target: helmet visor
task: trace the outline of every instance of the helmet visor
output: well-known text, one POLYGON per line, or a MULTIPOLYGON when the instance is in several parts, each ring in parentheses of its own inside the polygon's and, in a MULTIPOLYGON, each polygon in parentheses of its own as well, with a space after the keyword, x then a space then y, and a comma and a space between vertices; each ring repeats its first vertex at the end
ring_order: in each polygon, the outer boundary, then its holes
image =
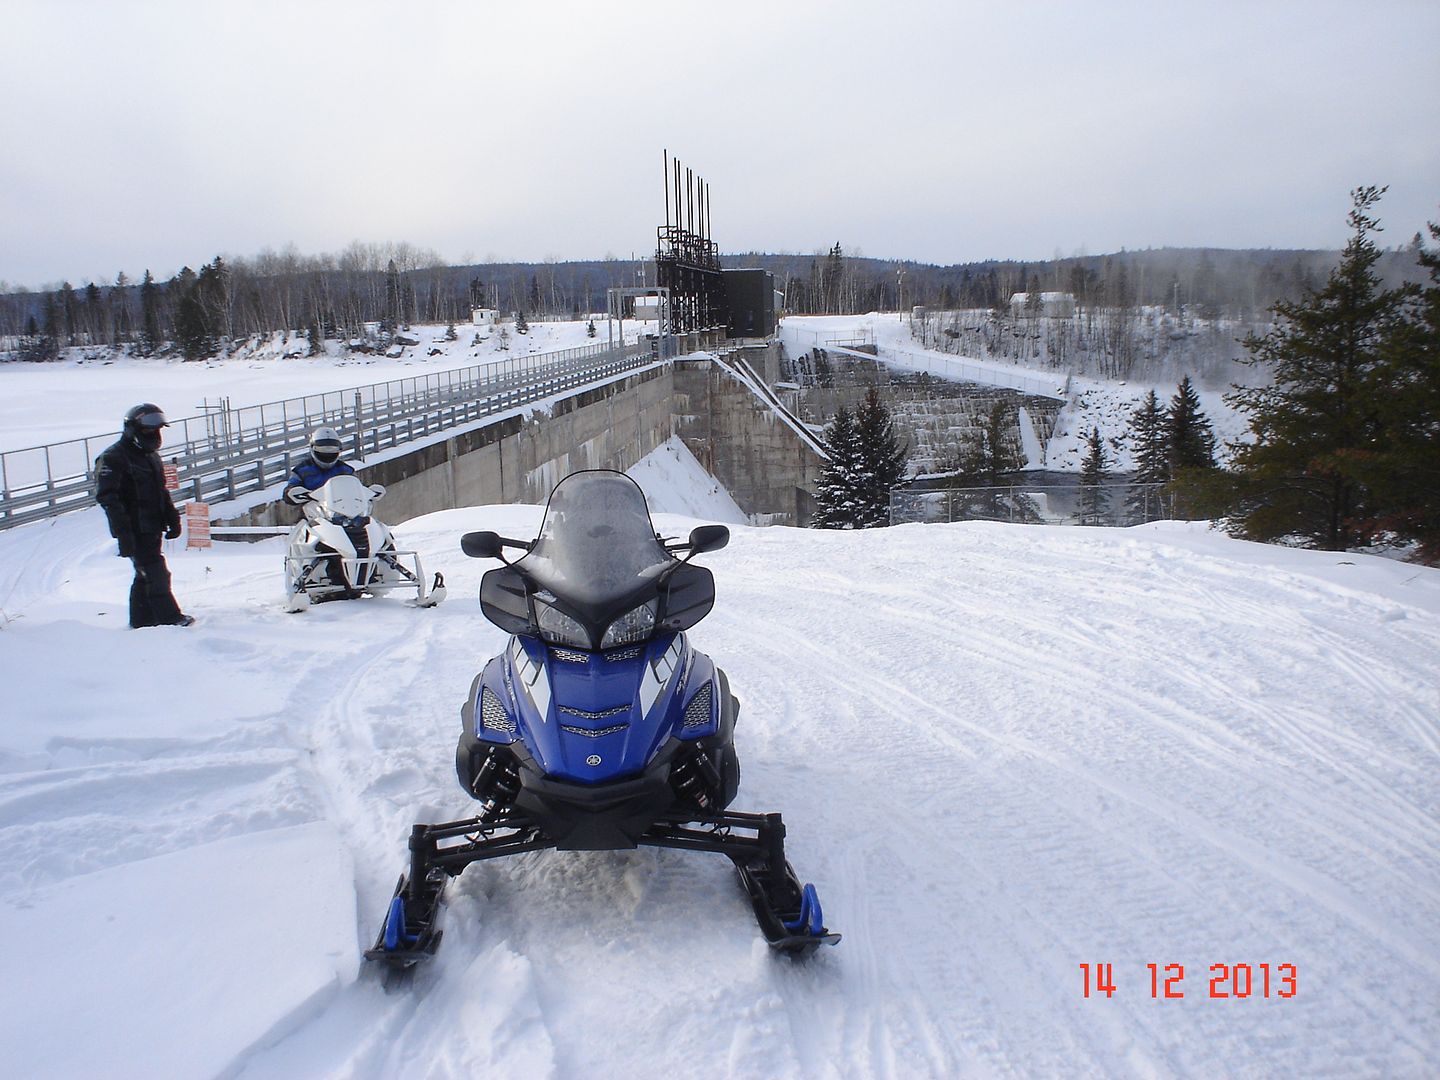
POLYGON ((340 457, 341 449, 339 442, 327 440, 321 440, 311 445, 311 457, 318 465, 327 466, 335 464, 340 457))
POLYGON ((142 429, 155 430, 165 426, 169 426, 163 412, 156 410, 141 413, 133 418, 133 423, 142 429))

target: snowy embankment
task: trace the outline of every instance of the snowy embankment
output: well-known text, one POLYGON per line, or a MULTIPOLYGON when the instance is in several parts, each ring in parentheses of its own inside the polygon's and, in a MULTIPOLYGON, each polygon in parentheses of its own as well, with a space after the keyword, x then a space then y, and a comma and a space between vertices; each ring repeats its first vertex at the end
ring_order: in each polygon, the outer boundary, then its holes
MULTIPOLYGON (((770 957, 724 859, 675 851, 534 854, 472 868, 452 886, 441 952, 408 992, 387 995, 359 960, 401 869, 410 824, 469 812, 451 771, 458 709, 473 674, 504 642, 473 601, 486 564, 461 557, 456 538, 470 527, 530 535, 539 507, 457 508, 405 523, 396 531, 449 579, 452 599, 430 612, 381 598, 282 613, 280 541, 171 554, 178 596, 201 621, 192 629, 123 630, 127 572, 94 510, 0 534, 0 681, 11 704, 0 732, 0 926, 12 975, 0 990, 0 1037, 9 1073, 31 1077, 469 1077, 1125 1075, 1430 1075, 1440 1042, 1440 808, 1435 777, 1440 760, 1440 573, 1381 559, 1246 545, 1189 525, 1080 530, 977 523, 841 533, 736 527, 730 548, 702 558, 717 574, 718 606, 691 636, 726 668, 743 705, 736 737, 744 774, 737 809, 785 811, 792 861, 818 887, 842 944, 802 965, 770 957), (1213 964, 1251 965, 1249 997, 1210 998, 1213 964), (1183 1000, 1151 1000, 1148 964, 1184 964, 1183 1000), (1081 964, 1113 964, 1114 996, 1083 996, 1081 964)), ((679 484, 672 470, 649 478, 653 503, 666 510, 679 484)), ((659 514, 662 532, 682 536, 695 521, 659 514)))
MULTIPOLYGON (((925 348, 911 335, 908 317, 873 313, 867 315, 791 317, 784 320, 784 338, 793 355, 837 339, 863 338, 878 345, 880 360, 906 370, 925 370, 941 378, 954 378, 961 368, 986 371, 986 385, 1009 385, 1031 393, 1037 380, 1053 380, 1055 391, 1068 389, 1068 397, 1044 450, 1044 462, 1031 465, 1061 472, 1079 472, 1087 452, 1087 441, 1092 430, 1099 429, 1106 449, 1106 469, 1111 472, 1133 472, 1136 463, 1129 438, 1133 415, 1153 388, 1164 410, 1178 389, 1176 384, 1151 384, 1139 381, 1117 382, 1068 374, 1043 367, 1028 368, 1011 363, 967 357, 925 348)), ((1247 418, 1225 400, 1225 390, 1196 388, 1202 411, 1212 424, 1221 463, 1228 459, 1227 444, 1249 439, 1247 418)))

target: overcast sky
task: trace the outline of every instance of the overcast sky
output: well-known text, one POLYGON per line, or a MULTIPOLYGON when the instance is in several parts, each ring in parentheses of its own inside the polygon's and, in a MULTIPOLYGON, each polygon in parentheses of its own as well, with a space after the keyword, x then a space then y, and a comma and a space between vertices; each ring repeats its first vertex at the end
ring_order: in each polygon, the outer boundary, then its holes
POLYGON ((1434 0, 1053 2, 947 0, 611 3, 606 0, 223 0, 0 0, 0 281, 31 286, 153 274, 293 244, 303 253, 339 252, 352 241, 406 241, 455 262, 645 256, 665 215, 661 151, 667 148, 711 184, 713 235, 723 251, 820 251, 839 241, 847 251, 943 264, 995 257, 1033 259, 1152 246, 1340 247, 1351 187, 1386 183, 1383 244, 1402 243, 1440 212, 1440 5, 1434 0))

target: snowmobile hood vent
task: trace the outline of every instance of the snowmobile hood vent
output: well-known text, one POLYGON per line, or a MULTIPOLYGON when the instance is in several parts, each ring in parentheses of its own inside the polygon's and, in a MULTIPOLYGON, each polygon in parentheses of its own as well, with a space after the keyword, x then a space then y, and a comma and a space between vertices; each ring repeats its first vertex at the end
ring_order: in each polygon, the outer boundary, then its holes
POLYGON ((585 719, 600 719, 627 714, 631 710, 629 705, 618 706, 598 711, 589 711, 560 704, 557 711, 585 719))
POLYGON ((487 686, 482 690, 481 701, 482 726, 487 729, 513 735, 516 731, 516 723, 513 717, 507 714, 496 695, 487 686))
POLYGON ((575 726, 561 725, 561 729, 567 733, 590 738, 597 738, 626 730, 629 724, 620 724, 598 729, 592 729, 575 726))
POLYGON ((713 682, 706 682, 692 698, 685 710, 683 725, 683 729, 692 729, 709 726, 712 721, 713 682))

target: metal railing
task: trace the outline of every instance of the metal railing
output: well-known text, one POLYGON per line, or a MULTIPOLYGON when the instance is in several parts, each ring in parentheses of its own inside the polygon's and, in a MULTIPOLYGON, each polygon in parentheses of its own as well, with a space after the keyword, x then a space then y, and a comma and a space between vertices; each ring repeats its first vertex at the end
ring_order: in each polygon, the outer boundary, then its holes
MULTIPOLYGON (((208 502, 227 500, 271 486, 289 474, 292 455, 304 448, 314 427, 331 426, 349 435, 348 450, 353 457, 366 456, 647 365, 659 358, 649 342, 615 348, 602 344, 541 354, 234 409, 223 408, 172 422, 161 457, 178 468, 181 498, 208 502)), ((118 435, 107 434, 0 453, 0 530, 94 504, 94 460, 118 435)))
POLYGON ((781 338, 792 340, 801 351, 816 347, 853 347, 863 345, 873 345, 875 340, 873 328, 866 324, 843 330, 818 330, 781 323, 781 338))
POLYGON ((890 495, 891 524, 918 522, 951 522, 975 520, 1002 521, 1032 524, 1125 526, 1175 518, 1177 509, 1174 498, 1163 490, 1166 484, 1113 483, 1090 487, 1079 485, 1021 485, 936 489, 894 489, 890 495))

